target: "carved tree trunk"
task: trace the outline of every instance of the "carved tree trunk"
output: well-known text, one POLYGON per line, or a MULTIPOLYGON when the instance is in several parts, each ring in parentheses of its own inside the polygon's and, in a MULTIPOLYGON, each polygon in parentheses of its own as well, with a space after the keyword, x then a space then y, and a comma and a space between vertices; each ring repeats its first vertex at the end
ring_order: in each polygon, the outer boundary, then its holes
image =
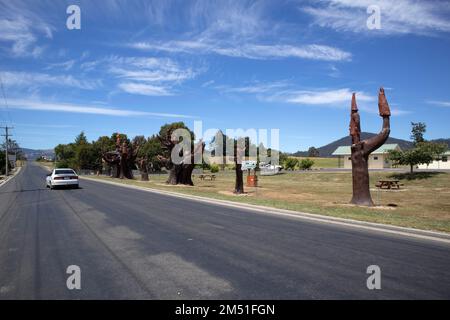
MULTIPOLYGON (((388 104, 385 97, 383 88, 381 88, 379 94, 379 106, 380 114, 383 118, 383 124, 381 132, 377 135, 369 139, 359 141, 359 132, 355 131, 352 134, 352 129, 354 129, 355 125, 351 123, 350 128, 352 135, 352 141, 357 142, 352 144, 351 149, 352 172, 353 186, 353 196, 350 203, 363 206, 373 206, 374 204, 370 192, 368 165, 368 159, 370 154, 384 144, 389 137, 390 129, 390 112, 388 104)), ((356 102, 353 96, 352 103, 352 110, 357 113, 356 102)))
POLYGON ((237 194, 243 194, 244 192, 244 186, 243 177, 242 164, 235 163, 235 170, 236 174, 235 187, 234 193, 237 194))
POLYGON ((239 140, 234 140, 234 151, 235 173, 236 173, 235 186, 234 193, 237 194, 243 194, 244 192, 243 172, 242 171, 242 161, 245 156, 245 142, 241 139, 237 139, 239 140))
POLYGON ((148 166, 148 162, 146 158, 142 158, 138 160, 138 164, 140 172, 141 177, 141 181, 149 181, 148 166))

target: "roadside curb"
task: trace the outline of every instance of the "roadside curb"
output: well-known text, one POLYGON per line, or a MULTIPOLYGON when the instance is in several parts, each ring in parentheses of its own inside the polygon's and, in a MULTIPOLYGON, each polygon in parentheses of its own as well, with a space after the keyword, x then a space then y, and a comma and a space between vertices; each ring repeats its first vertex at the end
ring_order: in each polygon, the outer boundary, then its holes
POLYGON ((80 176, 81 179, 113 185, 131 189, 143 191, 195 201, 236 208, 253 212, 259 212, 274 215, 282 216, 328 224, 332 224, 372 231, 385 233, 428 240, 441 242, 450 244, 450 233, 424 230, 378 223, 368 222, 322 215, 275 208, 231 201, 184 194, 182 193, 151 188, 124 184, 118 182, 101 180, 84 176, 80 176))
POLYGON ((7 179, 2 180, 0 183, 0 188, 6 185, 7 183, 18 175, 22 168, 23 167, 18 167, 16 171, 11 175, 7 177, 5 178, 7 179))

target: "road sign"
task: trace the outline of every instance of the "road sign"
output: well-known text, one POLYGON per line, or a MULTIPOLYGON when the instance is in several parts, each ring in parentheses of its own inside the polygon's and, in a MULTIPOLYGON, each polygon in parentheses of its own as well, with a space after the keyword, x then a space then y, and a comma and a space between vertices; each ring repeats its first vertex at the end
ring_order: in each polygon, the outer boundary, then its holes
POLYGON ((248 161, 243 161, 242 164, 242 170, 247 170, 251 169, 252 170, 256 168, 256 166, 257 162, 253 160, 246 160, 248 161))

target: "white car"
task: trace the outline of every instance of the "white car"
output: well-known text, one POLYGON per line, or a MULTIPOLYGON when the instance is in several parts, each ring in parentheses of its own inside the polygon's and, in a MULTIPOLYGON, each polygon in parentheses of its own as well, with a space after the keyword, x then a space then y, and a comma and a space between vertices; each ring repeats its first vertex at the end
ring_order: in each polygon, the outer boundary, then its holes
POLYGON ((52 189, 59 186, 64 186, 78 188, 79 186, 79 181, 78 176, 74 170, 69 168, 57 168, 59 169, 54 169, 51 173, 47 175, 46 180, 46 186, 52 189))

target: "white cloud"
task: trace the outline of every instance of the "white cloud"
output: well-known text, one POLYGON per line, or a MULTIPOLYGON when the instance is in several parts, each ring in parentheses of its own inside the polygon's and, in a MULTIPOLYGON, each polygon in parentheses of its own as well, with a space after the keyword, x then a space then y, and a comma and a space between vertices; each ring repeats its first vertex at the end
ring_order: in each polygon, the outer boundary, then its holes
MULTIPOLYGON (((332 90, 306 91, 290 92, 288 96, 285 97, 285 101, 291 103, 309 105, 341 104, 351 101, 352 91, 347 88, 342 89, 332 90)), ((373 97, 368 95, 363 92, 356 92, 357 101, 373 101, 376 99, 373 97)))
POLYGON ((167 58, 143 57, 125 57, 111 56, 105 60, 107 67, 107 71, 122 81, 118 83, 118 88, 127 93, 151 96, 167 96, 174 95, 173 88, 187 80, 195 78, 201 70, 195 71, 190 67, 182 67, 177 63, 171 59, 167 58))
POLYGON ((275 82, 271 82, 267 83, 257 82, 247 85, 239 87, 221 86, 216 86, 214 87, 222 92, 229 93, 235 93, 258 94, 264 94, 273 92, 288 87, 288 83, 285 81, 279 81, 275 82))
POLYGON ((394 1, 390 0, 325 0, 317 2, 315 6, 307 6, 299 8, 304 12, 312 16, 315 24, 324 27, 328 27, 339 31, 389 35, 394 34, 423 34, 421 35, 433 34, 437 32, 450 32, 450 21, 447 16, 450 12, 448 1, 436 1, 398 0, 394 1), (380 7, 381 23, 381 30, 369 30, 366 23, 369 15, 366 10, 371 5, 377 5, 380 7))
POLYGON ((166 113, 160 113, 141 111, 137 111, 125 109, 110 108, 108 107, 103 108, 83 105, 49 102, 30 100, 11 99, 8 102, 10 108, 15 109, 21 109, 35 111, 65 112, 70 113, 75 113, 110 116, 127 117, 133 117, 144 116, 157 117, 180 118, 192 118, 192 116, 186 115, 166 113))
POLYGON ((450 101, 439 101, 431 100, 426 102, 429 104, 431 104, 443 107, 450 107, 450 101))
POLYGON ((157 43, 141 42, 130 44, 131 47, 143 50, 153 51, 180 52, 195 54, 215 54, 232 57, 238 57, 252 59, 269 59, 296 58, 316 60, 335 61, 346 61, 351 60, 351 53, 330 46, 313 44, 301 46, 283 45, 272 45, 250 44, 238 45, 240 44, 210 43, 190 41, 170 41, 157 43))
POLYGON ((44 48, 42 45, 37 45, 38 39, 41 37, 49 39, 53 37, 52 31, 53 27, 42 19, 40 16, 28 9, 28 5, 22 2, 0 0, 1 11, 0 9, 0 42, 10 43, 12 45, 8 49, 11 54, 16 57, 29 56, 36 57, 42 55, 44 48))
POLYGON ((124 82, 126 83, 119 83, 118 87, 124 91, 128 93, 135 94, 150 96, 168 96, 173 94, 168 90, 168 89, 164 87, 147 84, 128 82, 124 82))
POLYGON ((25 88, 55 87, 72 87, 82 89, 91 90, 97 88, 101 86, 101 81, 97 80, 81 80, 74 77, 70 75, 53 75, 45 73, 12 72, 6 71, 8 72, 2 72, 2 79, 5 85, 5 86, 25 88))
POLYGON ((55 69, 61 69, 65 71, 67 71, 71 70, 74 66, 76 62, 74 59, 73 59, 62 62, 54 63, 49 63, 47 67, 46 66, 46 70, 55 69))
MULTIPOLYGON (((351 53, 329 45, 313 43, 309 44, 298 44, 294 37, 289 35, 293 29, 291 25, 272 19, 272 12, 277 6, 277 2, 261 1, 222 1, 197 1, 188 6, 177 19, 184 21, 182 25, 184 32, 180 32, 178 38, 167 40, 133 41, 128 44, 133 48, 150 51, 160 51, 174 53, 184 53, 196 55, 201 54, 211 54, 252 59, 271 59, 294 58, 333 61, 346 61, 351 59, 351 53)), ((167 21, 173 22, 172 17, 166 16, 167 21)))

